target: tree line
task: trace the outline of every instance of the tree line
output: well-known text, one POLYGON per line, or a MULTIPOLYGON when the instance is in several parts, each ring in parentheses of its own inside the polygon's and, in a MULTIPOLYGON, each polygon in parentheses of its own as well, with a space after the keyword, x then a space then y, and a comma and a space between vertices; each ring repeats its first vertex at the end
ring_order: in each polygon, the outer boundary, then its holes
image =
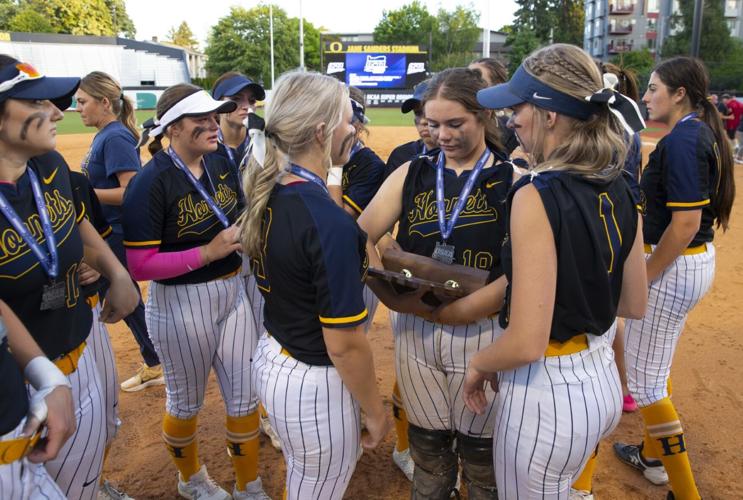
MULTIPOLYGON (((430 51, 430 70, 436 71, 449 67, 465 65, 478 54, 472 53, 480 34, 479 13, 470 6, 458 6, 450 10, 440 8, 433 14, 418 0, 414 0, 396 9, 385 10, 373 31, 375 43, 422 45, 430 51)), ((124 0, 0 0, 0 30, 7 31, 134 37, 137 33, 134 24, 127 14, 124 0)), ((209 77, 202 83, 207 85, 221 73, 231 70, 240 71, 265 84, 270 82, 269 5, 262 4, 252 8, 234 7, 211 28, 204 50, 208 58, 206 66, 209 77)), ((518 7, 512 23, 503 26, 500 31, 506 32, 509 51, 509 68, 512 72, 528 53, 553 41, 583 46, 584 16, 584 0, 516 0, 518 7)), ((724 15, 724 0, 705 0, 700 55, 710 71, 712 89, 743 89, 743 40, 731 36, 724 15)), ((678 0, 679 11, 671 20, 673 34, 665 39, 660 53, 655 55, 645 48, 614 56, 611 61, 636 71, 642 85, 646 82, 656 60, 690 52, 694 0, 678 0)), ((299 65, 298 39, 299 35, 299 19, 288 15, 286 11, 273 5, 275 73, 279 74, 299 65)), ((333 35, 320 35, 327 30, 304 21, 305 67, 319 71, 321 43, 333 41, 333 35)), ((168 31, 167 41, 196 50, 199 45, 186 21, 168 31)))

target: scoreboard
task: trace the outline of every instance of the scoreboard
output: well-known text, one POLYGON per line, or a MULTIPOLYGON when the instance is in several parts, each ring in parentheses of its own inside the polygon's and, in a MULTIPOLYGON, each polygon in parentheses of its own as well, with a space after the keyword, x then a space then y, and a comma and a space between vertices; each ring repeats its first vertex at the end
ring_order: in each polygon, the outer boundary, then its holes
POLYGON ((366 43, 354 43, 333 41, 325 43, 323 56, 325 73, 338 79, 349 85, 364 90, 367 95, 377 97, 368 104, 375 105, 396 105, 399 97, 412 95, 412 88, 427 77, 428 52, 416 45, 385 45, 366 43))

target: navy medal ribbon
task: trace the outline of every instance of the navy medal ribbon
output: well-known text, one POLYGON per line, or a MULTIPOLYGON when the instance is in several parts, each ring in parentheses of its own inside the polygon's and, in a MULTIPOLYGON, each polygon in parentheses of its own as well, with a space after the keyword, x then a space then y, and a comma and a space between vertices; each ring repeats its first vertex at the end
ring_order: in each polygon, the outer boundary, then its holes
POLYGON ((59 268, 59 260, 54 233, 37 175, 31 168, 27 167, 27 171, 32 188, 34 198, 48 250, 47 256, 41 246, 32 235, 17 213, 4 195, 0 192, 0 210, 20 236, 33 252, 39 261, 41 266, 52 281, 58 276, 59 268))
POLYGON ((461 212, 464 208, 468 198, 482 170, 492 154, 487 147, 475 165, 461 191, 458 199, 452 211, 448 225, 446 219, 446 212, 444 190, 444 179, 445 157, 443 151, 439 153, 436 168, 436 198, 439 226, 443 242, 447 241, 451 235, 461 212))
POLYGON ((328 190, 326 185, 321 178, 314 173, 298 165, 294 164, 290 164, 289 169, 290 173, 307 181, 315 184, 319 186, 328 194, 328 190))

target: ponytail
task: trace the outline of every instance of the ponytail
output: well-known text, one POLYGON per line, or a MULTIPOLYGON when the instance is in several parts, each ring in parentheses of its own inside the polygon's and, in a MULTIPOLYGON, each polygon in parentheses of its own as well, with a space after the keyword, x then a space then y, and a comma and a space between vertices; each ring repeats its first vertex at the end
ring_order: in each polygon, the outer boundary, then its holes
POLYGON ((244 251, 246 255, 255 258, 260 256, 265 243, 263 238, 266 233, 263 227, 263 218, 271 193, 281 175, 285 172, 287 164, 286 158, 278 149, 271 134, 267 134, 265 141, 266 148, 263 167, 258 163, 255 158, 251 155, 243 174, 243 185, 246 201, 246 208, 238 221, 241 231, 241 238, 244 251))
POLYGON ((734 162, 731 144, 726 135, 719 113, 713 104, 706 99, 702 99, 699 104, 702 109, 700 115, 701 120, 708 125, 714 133, 718 159, 718 176, 717 189, 712 190, 711 202, 716 218, 716 226, 724 231, 728 230, 730 216, 735 195, 734 171, 734 162))
POLYGON ((153 140, 148 144, 147 148, 150 154, 153 156, 157 153, 163 149, 162 140, 163 135, 161 134, 156 136, 155 136, 153 140))
POLYGON ((263 226, 264 216, 272 192, 279 179, 286 173, 291 155, 299 155, 308 150, 317 139, 317 124, 324 123, 323 150, 318 153, 325 164, 330 168, 331 158, 332 136, 337 127, 341 124, 343 107, 348 105, 349 94, 345 86, 336 79, 319 73, 294 71, 283 74, 277 81, 266 109, 265 141, 253 142, 252 147, 266 147, 262 166, 255 157, 256 151, 252 151, 243 174, 243 185, 246 202, 246 207, 238 222, 241 229, 241 241, 244 253, 253 258, 259 257, 264 249, 266 232, 263 226))
POLYGON ((134 107, 130 98, 122 93, 120 98, 121 102, 120 111, 118 115, 118 118, 126 128, 130 131, 137 141, 139 140, 139 132, 137 129, 136 117, 134 111, 134 107))

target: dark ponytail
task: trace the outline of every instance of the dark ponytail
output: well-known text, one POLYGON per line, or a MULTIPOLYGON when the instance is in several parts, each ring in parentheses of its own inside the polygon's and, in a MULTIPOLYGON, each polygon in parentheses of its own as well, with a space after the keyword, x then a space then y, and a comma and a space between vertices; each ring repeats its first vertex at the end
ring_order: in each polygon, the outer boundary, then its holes
POLYGON ((706 68, 699 59, 681 56, 669 59, 659 64, 654 71, 671 92, 683 87, 686 91, 687 97, 692 107, 698 114, 700 119, 709 126, 715 136, 719 165, 717 189, 712 190, 711 199, 711 204, 715 212, 716 225, 724 231, 728 229, 730 216, 735 196, 734 167, 734 161, 731 145, 727 137, 718 111, 707 99, 709 83, 709 78, 706 68))
POLYGON ((618 84, 616 90, 634 101, 639 103, 640 99, 639 88, 636 72, 632 69, 614 63, 597 61, 597 63, 602 73, 611 73, 617 76, 618 80, 618 84))

